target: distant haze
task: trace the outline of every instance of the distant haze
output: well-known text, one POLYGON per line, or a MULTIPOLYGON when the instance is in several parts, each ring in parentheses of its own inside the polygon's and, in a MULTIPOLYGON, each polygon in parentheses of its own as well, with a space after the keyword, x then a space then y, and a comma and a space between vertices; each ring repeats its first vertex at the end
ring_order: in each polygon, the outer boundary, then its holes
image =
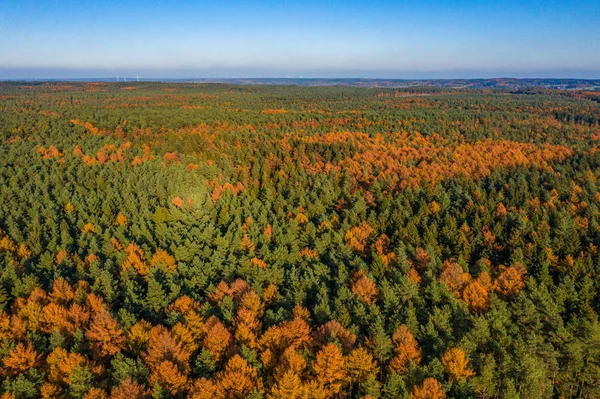
POLYGON ((101 78, 121 76, 146 78, 339 77, 420 79, 425 78, 553 77, 600 78, 600 1, 474 1, 306 1, 169 1, 3 0, 0 14, 0 79, 46 78, 101 78))

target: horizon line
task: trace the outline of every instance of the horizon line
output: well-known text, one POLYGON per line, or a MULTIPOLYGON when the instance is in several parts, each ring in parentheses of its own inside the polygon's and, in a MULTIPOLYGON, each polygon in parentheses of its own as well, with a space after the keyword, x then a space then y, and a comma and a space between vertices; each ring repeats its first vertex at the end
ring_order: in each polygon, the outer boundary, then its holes
POLYGON ((120 76, 74 77, 32 77, 4 78, 0 77, 0 81, 7 82, 33 81, 46 82, 53 81, 57 82, 66 81, 105 81, 109 80, 115 83, 131 83, 167 80, 175 81, 190 80, 291 80, 382 80, 405 81, 432 81, 430 80, 444 81, 467 80, 465 81, 484 80, 497 80, 501 79, 522 80, 569 80, 592 81, 600 81, 600 77, 596 78, 588 78, 567 76, 539 77, 534 76, 528 77, 499 76, 491 77, 454 77, 450 78, 430 77, 408 78, 384 77, 317 77, 289 76, 266 76, 262 77, 242 76, 193 77, 146 77, 118 75, 120 76), (128 82, 123 80, 125 79, 132 79, 128 82))

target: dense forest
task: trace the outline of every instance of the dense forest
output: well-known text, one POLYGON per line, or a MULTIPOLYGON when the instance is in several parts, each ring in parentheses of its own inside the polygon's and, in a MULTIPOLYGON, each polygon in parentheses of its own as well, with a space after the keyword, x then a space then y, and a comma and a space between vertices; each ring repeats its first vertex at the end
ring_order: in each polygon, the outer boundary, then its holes
POLYGON ((600 390, 600 95, 596 92, 545 90, 536 92, 487 89, 313 87, 138 83, 69 83, 35 84, 1 83, 0 94, 0 398, 14 398, 253 398, 413 398, 599 398, 600 390))

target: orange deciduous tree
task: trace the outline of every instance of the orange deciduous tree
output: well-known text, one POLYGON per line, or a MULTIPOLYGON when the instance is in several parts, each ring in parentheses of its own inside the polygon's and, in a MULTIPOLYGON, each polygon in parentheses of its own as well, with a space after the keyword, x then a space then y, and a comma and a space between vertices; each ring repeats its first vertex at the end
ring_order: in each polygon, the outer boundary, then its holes
POLYGON ((92 232, 95 232, 95 225, 90 222, 88 222, 88 223, 84 225, 82 229, 82 233, 85 234, 92 232))
POLYGON ((346 369, 349 377, 352 382, 359 383, 363 382, 370 376, 374 376, 377 372, 377 365, 371 354, 363 347, 356 348, 348 356, 346 360, 346 369))
POLYGON ((225 281, 219 282, 215 291, 208 296, 211 301, 217 304, 226 296, 230 296, 234 299, 236 299, 250 288, 244 280, 238 279, 228 285, 225 281))
POLYGON ((164 154, 163 159, 166 163, 180 163, 181 161, 178 153, 176 152, 168 152, 164 154))
POLYGON ((177 395, 183 388, 187 382, 187 377, 178 368, 176 364, 168 360, 162 360, 159 364, 154 366, 150 378, 150 383, 154 384, 158 383, 162 387, 166 389, 171 395, 177 395))
POLYGON ((220 320, 215 316, 211 316, 207 321, 205 325, 205 335, 202 343, 203 347, 207 349, 214 360, 220 360, 230 344, 231 338, 231 334, 220 320))
POLYGON ((374 250, 379 256, 384 264, 387 266, 396 259, 396 255, 391 249, 390 239, 386 234, 382 234, 376 241, 373 245, 374 250))
POLYGON ((62 263, 68 259, 69 257, 69 255, 66 250, 62 249, 60 249, 55 258, 55 263, 58 265, 62 263))
POLYGON ((217 384, 216 397, 223 398, 240 399, 244 398, 255 388, 262 390, 262 386, 259 383, 256 370, 244 359, 238 355, 234 355, 227 363, 225 370, 217 375, 217 384))
POLYGON ((440 212, 441 211, 441 207, 436 201, 432 201, 429 205, 429 212, 432 214, 436 214, 440 212))
POLYGON ((26 244, 20 243, 16 251, 17 256, 22 259, 28 259, 31 255, 31 251, 24 245, 26 244))
POLYGON ((203 378, 196 379, 187 397, 190 399, 214 399, 216 396, 216 392, 217 388, 215 382, 206 378, 202 377, 203 378))
POLYGON ((313 259, 317 257, 318 256, 317 252, 313 250, 308 247, 304 247, 299 253, 299 255, 307 259, 313 259))
POLYGON ((421 270, 426 268, 429 263, 430 263, 431 259, 429 255, 424 249, 419 247, 418 249, 417 247, 414 257, 414 264, 416 268, 421 270))
POLYGON ((151 324, 145 320, 141 319, 136 322, 130 329, 127 334, 127 346, 131 351, 137 352, 145 349, 147 344, 150 339, 150 332, 152 328, 151 324))
POLYGON ((426 378, 421 386, 414 386, 412 391, 410 395, 410 399, 441 399, 445 398, 445 394, 440 383, 434 378, 426 378))
POLYGON ((338 394, 341 390, 346 377, 345 360, 339 348, 334 343, 329 343, 322 348, 317 354, 314 369, 317 375, 317 382, 323 389, 328 394, 332 396, 338 394))
POLYGON ((93 312, 99 312, 107 309, 107 306, 104 301, 101 297, 93 293, 90 293, 87 297, 87 305, 90 311, 93 312))
POLYGON ((256 257, 255 257, 251 259, 250 262, 252 265, 256 266, 261 269, 266 270, 267 266, 267 263, 263 260, 256 257))
POLYGON ((275 300, 279 297, 279 293, 277 288, 274 284, 270 283, 264 290, 262 295, 264 302, 269 303, 270 303, 275 300))
POLYGON ((82 148, 78 145, 77 144, 74 148, 73 153, 75 156, 80 157, 84 156, 85 154, 83 152, 82 148))
POLYGON ((64 304, 70 302, 74 297, 74 293, 72 289, 68 283, 64 279, 59 277, 54 282, 52 291, 50 295, 53 299, 59 303, 64 304))
POLYGON ((196 311, 188 311, 184 316, 184 320, 186 325, 194 336, 194 339, 199 341, 204 333, 205 325, 203 317, 196 311))
POLYGON ((86 332, 86 336, 90 343, 92 350, 101 357, 112 356, 122 349, 125 341, 123 334, 117 322, 110 314, 107 310, 103 309, 93 314, 89 329, 86 332))
POLYGON ((315 336, 317 343, 321 345, 324 345, 332 339, 337 340, 345 351, 350 351, 353 347, 356 341, 356 336, 347 329, 342 326, 337 320, 331 320, 317 329, 315 336))
POLYGON ((166 251, 160 248, 158 248, 152 257, 151 262, 151 267, 156 267, 160 264, 166 267, 168 272, 172 272, 176 270, 177 267, 175 258, 166 251))
POLYGON ((4 366, 3 374, 12 376, 23 373, 31 368, 35 367, 38 361, 38 356, 34 349, 29 345, 25 347, 22 343, 18 343, 15 348, 9 351, 8 356, 4 358, 3 362, 4 366))
POLYGON ((290 321, 284 322, 281 327, 281 334, 284 342, 284 346, 291 346, 299 349, 304 348, 309 346, 311 342, 311 338, 310 334, 311 330, 306 320, 299 317, 296 317, 290 321))
POLYGON ((251 348, 255 348, 257 345, 257 334, 261 324, 262 306, 260 297, 253 291, 249 291, 242 296, 235 320, 236 328, 235 336, 239 344, 244 344, 251 348))
POLYGON ((248 236, 249 235, 244 235, 241 241, 240 246, 241 250, 245 252, 253 252, 255 247, 254 243, 252 242, 248 236))
POLYGON ((178 298, 167 308, 166 313, 169 315, 172 311, 176 311, 185 316, 190 312, 194 310, 198 310, 200 306, 198 302, 186 295, 183 295, 178 298))
POLYGON ((463 381, 467 378, 473 376, 475 373, 469 368, 469 359, 463 350, 459 348, 449 348, 444 354, 441 359, 444 370, 451 380, 456 381, 463 381))
POLYGON ((309 219, 308 218, 304 213, 300 212, 301 213, 298 213, 294 219, 298 224, 303 225, 307 223, 308 223, 309 219))
POLYGON ((199 345, 199 343, 195 340, 194 335, 191 329, 184 324, 179 322, 173 326, 171 330, 172 334, 175 338, 183 347, 188 353, 192 353, 196 351, 199 345))
POLYGON ((499 203, 495 211, 495 216, 499 218, 506 216, 508 212, 504 204, 503 203, 499 203))
POLYGON ((178 208, 182 208, 184 203, 184 201, 178 196, 176 197, 174 197, 171 202, 174 206, 178 208))
POLYGON ((147 350, 143 357, 146 362, 153 371, 158 367, 166 360, 170 362, 185 374, 189 368, 188 362, 191 355, 184 350, 182 344, 178 342, 164 326, 159 325, 154 327, 150 331, 150 335, 147 350))
POLYGON ((127 217, 122 214, 123 213, 119 213, 116 218, 115 223, 116 226, 126 226, 128 223, 127 217))
POLYGON ((273 229, 271 224, 267 224, 263 231, 263 234, 268 242, 270 242, 272 238, 273 229))
POLYGON ((464 272, 462 267, 456 262, 445 261, 443 265, 442 271, 440 275, 440 281, 447 286, 449 290, 453 293, 456 298, 460 298, 461 292, 464 287, 471 279, 469 273, 464 272))
POLYGON ((407 272, 408 278, 408 279, 414 283, 415 284, 420 284, 421 280, 421 277, 417 271, 414 267, 411 267, 408 273, 407 272))
POLYGON ((149 267, 147 263, 143 252, 140 247, 135 244, 136 243, 131 243, 126 247, 125 251, 128 255, 126 260, 122 263, 121 268, 123 272, 131 267, 133 267, 137 272, 137 273, 147 278, 149 271, 149 267))
POLYGON ((374 301, 378 295, 378 291, 374 282, 367 277, 361 270, 355 276, 352 285, 352 292, 362 299, 366 304, 371 305, 374 301))
POLYGON ((149 398, 149 394, 143 386, 130 378, 128 378, 120 382, 122 383, 112 390, 110 398, 113 399, 132 399, 134 398, 145 399, 149 398))
POLYGON ((64 349, 59 347, 49 354, 46 360, 46 364, 48 365, 48 376, 50 382, 62 384, 70 384, 72 375, 77 366, 82 365, 86 362, 82 355, 74 353, 69 353, 64 349))
POLYGON ((67 337, 71 333, 74 328, 73 324, 70 322, 69 318, 70 314, 66 308, 58 304, 54 303, 50 303, 43 308, 44 316, 44 325, 43 330, 46 332, 51 332, 57 330, 67 337))
POLYGON ((285 349, 285 350, 279 360, 279 364, 278 364, 274 374, 278 378, 282 376, 286 373, 290 371, 299 376, 301 376, 306 367, 306 362, 302 356, 298 353, 294 347, 289 347, 285 349))
POLYGON ((394 350, 396 354, 390 363, 390 371, 394 373, 403 374, 412 365, 418 365, 421 360, 421 350, 418 345, 418 343, 408 328, 404 325, 400 325, 393 334, 392 341, 395 346, 394 350))
POLYGON ((76 329, 84 330, 85 326, 87 326, 90 318, 90 313, 85 307, 75 303, 70 306, 68 313, 68 320, 70 324, 69 326, 71 329, 68 333, 73 333, 76 329))
POLYGON ((308 399, 309 395, 306 388, 297 374, 292 371, 288 371, 280 378, 272 388, 270 394, 266 397, 269 399, 308 399))
POLYGON ((45 382, 40 388, 40 397, 43 399, 52 399, 57 398, 64 397, 64 393, 62 389, 58 386, 54 384, 52 384, 45 382))
POLYGON ((483 284, 478 280, 474 280, 465 287, 462 294, 462 298, 472 312, 481 313, 486 311, 489 307, 491 303, 491 299, 487 290, 483 284))
POLYGON ((525 286, 523 278, 526 272, 523 266, 519 264, 507 268, 503 266, 500 267, 500 274, 495 281, 493 285, 494 291, 500 295, 507 297, 517 295, 525 286))
POLYGON ((363 252, 366 245, 366 241, 374 230, 370 225, 363 221, 359 226, 354 227, 350 229, 345 233, 344 238, 347 246, 358 252, 363 252))

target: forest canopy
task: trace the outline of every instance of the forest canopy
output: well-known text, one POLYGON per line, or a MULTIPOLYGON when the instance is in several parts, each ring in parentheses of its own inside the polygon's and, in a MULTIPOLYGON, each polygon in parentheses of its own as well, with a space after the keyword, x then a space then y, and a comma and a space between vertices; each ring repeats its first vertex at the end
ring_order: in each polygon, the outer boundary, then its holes
POLYGON ((372 88, 136 83, 1 83, 0 88, 0 398, 250 398, 254 399, 303 398, 600 398, 600 191, 600 105, 597 94, 580 91, 513 92, 500 89, 378 89, 372 88))

